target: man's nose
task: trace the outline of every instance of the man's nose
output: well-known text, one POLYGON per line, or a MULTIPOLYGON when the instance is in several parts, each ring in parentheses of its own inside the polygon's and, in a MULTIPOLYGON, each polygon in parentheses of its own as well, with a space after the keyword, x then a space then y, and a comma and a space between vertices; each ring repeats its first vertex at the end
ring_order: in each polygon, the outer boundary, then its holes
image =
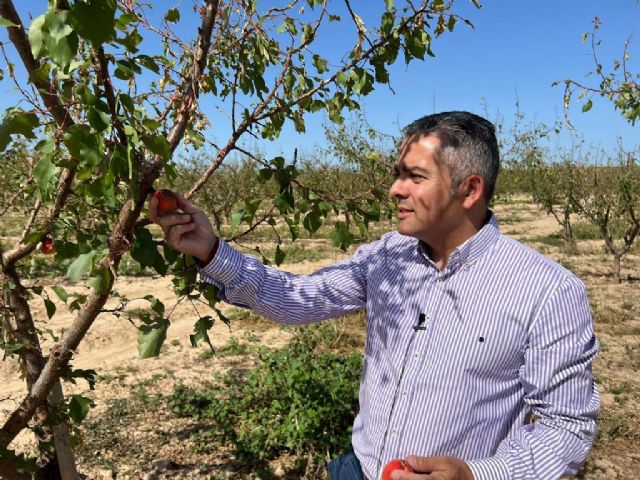
POLYGON ((406 198, 406 196, 404 184, 404 180, 400 178, 396 178, 396 179, 391 186, 389 192, 390 192, 390 196, 394 199, 406 198))

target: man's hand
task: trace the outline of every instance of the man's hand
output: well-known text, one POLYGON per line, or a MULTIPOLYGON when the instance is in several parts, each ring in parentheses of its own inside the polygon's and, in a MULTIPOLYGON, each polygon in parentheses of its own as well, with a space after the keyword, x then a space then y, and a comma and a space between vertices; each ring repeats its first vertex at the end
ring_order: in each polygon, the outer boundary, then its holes
POLYGON ((163 230, 167 244, 177 251, 194 257, 202 261, 207 260, 217 239, 210 221, 204 212, 176 193, 178 207, 183 213, 177 212, 162 215, 158 210, 158 199, 152 196, 149 205, 149 217, 151 221, 159 225, 163 230))
POLYGON ((463 461, 454 457, 444 456, 430 457, 408 456, 404 460, 414 469, 415 473, 404 472, 399 470, 394 471, 391 476, 393 480, 474 480, 474 476, 468 465, 463 461))

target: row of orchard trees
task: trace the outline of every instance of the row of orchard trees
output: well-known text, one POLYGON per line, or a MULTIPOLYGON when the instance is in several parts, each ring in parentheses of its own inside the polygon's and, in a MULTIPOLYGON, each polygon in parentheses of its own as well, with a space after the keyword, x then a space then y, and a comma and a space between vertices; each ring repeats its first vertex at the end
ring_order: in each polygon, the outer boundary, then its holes
MULTIPOLYGON (((81 395, 64 398, 61 383, 82 377, 93 383, 96 372, 72 367, 74 352, 109 299, 117 296, 113 289, 124 253, 161 274, 178 272, 174 282, 178 300, 199 301, 200 295, 215 308, 215 290, 197 285, 193 260, 179 256, 153 237, 144 214, 145 199, 157 181, 174 182, 177 174, 174 152, 184 144, 197 150, 208 145, 212 155, 186 175, 189 184, 180 188, 188 198, 205 191, 214 199, 239 185, 212 184, 235 151, 242 155, 247 139, 277 140, 285 124, 303 133, 307 115, 322 111, 330 121, 340 125, 345 110, 358 110, 360 99, 390 81, 389 68, 398 61, 411 62, 432 55, 433 39, 453 30, 463 20, 456 12, 457 2, 436 0, 360 2, 319 0, 297 0, 260 3, 254 0, 206 0, 183 3, 184 8, 154 11, 154 3, 131 0, 51 0, 37 3, 0 0, 0 26, 4 29, 0 81, 11 82, 20 95, 15 107, 5 111, 0 124, 0 151, 12 194, 2 194, 2 219, 16 218, 18 234, 0 243, 0 345, 6 357, 17 357, 25 374, 26 393, 0 424, 0 478, 19 478, 78 478, 69 444, 69 427, 83 419, 91 403, 81 395), (40 243, 56 264, 69 263, 65 277, 87 287, 86 294, 68 292, 59 284, 48 290, 30 275, 29 264, 40 243), (41 296, 49 319, 56 315, 56 305, 48 295, 56 295, 75 316, 47 353, 40 347, 48 334, 47 318, 34 318, 30 305, 41 296), (26 428, 36 435, 40 456, 36 459, 15 453, 10 444, 26 428), (343 50, 326 53, 317 44, 339 24, 343 50), (228 136, 212 143, 205 130, 212 123, 227 125, 228 136), (192 31, 184 39, 175 32, 192 31)), ((285 222, 294 241, 303 229, 313 233, 332 212, 350 213, 349 219, 366 230, 368 220, 380 216, 378 174, 367 177, 368 183, 361 191, 339 191, 316 181, 305 183, 294 158, 261 159, 256 182, 273 180, 275 187, 262 199, 251 185, 243 185, 242 208, 232 213, 232 223, 252 228, 285 222)), ((153 295, 150 284, 147 311, 132 319, 139 328, 140 356, 157 355, 171 321, 169 310, 153 295)), ((215 317, 205 316, 196 320, 192 342, 206 341, 215 317)), ((343 249, 352 241, 346 221, 336 220, 334 239, 343 249)), ((118 295, 115 313, 125 315, 129 299, 118 295)), ((275 262, 284 257, 278 246, 275 262)))
MULTIPOLYGON (((597 228, 607 251, 613 256, 613 277, 616 284, 621 281, 620 270, 622 257, 629 252, 638 238, 640 231, 640 145, 633 151, 624 151, 621 146, 615 155, 585 147, 582 141, 566 152, 544 146, 550 144, 549 139, 559 132, 559 124, 549 127, 538 124, 523 125, 524 117, 518 113, 515 125, 506 139, 504 152, 507 166, 511 171, 511 186, 529 193, 536 204, 555 218, 562 229, 567 251, 576 251, 576 244, 571 221, 579 215, 597 228)), ((593 24, 593 31, 583 34, 583 41, 590 40, 593 54, 595 78, 599 78, 599 84, 587 86, 570 79, 557 83, 565 86, 564 101, 567 127, 573 129, 568 113, 571 100, 576 96, 583 100, 582 112, 587 113, 591 108, 595 97, 600 96, 610 102, 632 126, 640 117, 640 74, 632 72, 629 49, 630 43, 625 43, 622 61, 615 60, 608 71, 599 60, 597 34, 601 24, 597 17, 593 24)))
POLYGON ((615 157, 609 157, 604 154, 581 154, 575 151, 547 156, 545 149, 534 149, 516 167, 522 187, 543 210, 554 217, 562 228, 566 251, 575 253, 577 249, 572 223, 576 217, 581 217, 595 226, 604 242, 605 248, 613 257, 613 280, 618 284, 621 280, 620 270, 622 257, 629 252, 636 241, 640 232, 640 167, 638 163, 638 152, 621 152, 615 157))

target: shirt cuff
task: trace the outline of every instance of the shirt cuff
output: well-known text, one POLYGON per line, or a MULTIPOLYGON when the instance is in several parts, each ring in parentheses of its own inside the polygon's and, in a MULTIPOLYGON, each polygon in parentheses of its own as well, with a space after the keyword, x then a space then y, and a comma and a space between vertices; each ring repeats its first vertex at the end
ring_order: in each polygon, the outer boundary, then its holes
POLYGON ((214 257, 208 264, 201 268, 201 272, 210 278, 224 285, 227 285, 234 280, 241 270, 244 259, 242 255, 230 246, 223 239, 218 239, 219 243, 214 257))
POLYGON ((473 474, 475 480, 510 480, 511 478, 510 472, 507 464, 503 459, 495 457, 485 458, 486 459, 473 460, 466 462, 473 474))

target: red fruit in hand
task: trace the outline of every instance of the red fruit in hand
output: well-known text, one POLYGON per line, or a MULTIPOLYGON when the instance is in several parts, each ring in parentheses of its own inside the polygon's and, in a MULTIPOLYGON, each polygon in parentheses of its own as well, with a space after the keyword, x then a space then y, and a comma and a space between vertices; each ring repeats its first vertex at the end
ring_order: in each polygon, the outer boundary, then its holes
POLYGON ((166 189, 158 189, 153 194, 158 200, 158 211, 164 214, 170 213, 176 210, 177 206, 177 198, 175 194, 170 190, 166 189))
POLYGON ((383 470, 382 475, 382 480, 392 480, 391 473, 396 470, 400 470, 413 473, 414 471, 412 467, 408 463, 403 460, 399 459, 393 459, 386 464, 383 470))
POLYGON ((42 239, 41 244, 41 252, 44 254, 52 254, 54 251, 54 247, 52 238, 50 236, 46 236, 42 239))

